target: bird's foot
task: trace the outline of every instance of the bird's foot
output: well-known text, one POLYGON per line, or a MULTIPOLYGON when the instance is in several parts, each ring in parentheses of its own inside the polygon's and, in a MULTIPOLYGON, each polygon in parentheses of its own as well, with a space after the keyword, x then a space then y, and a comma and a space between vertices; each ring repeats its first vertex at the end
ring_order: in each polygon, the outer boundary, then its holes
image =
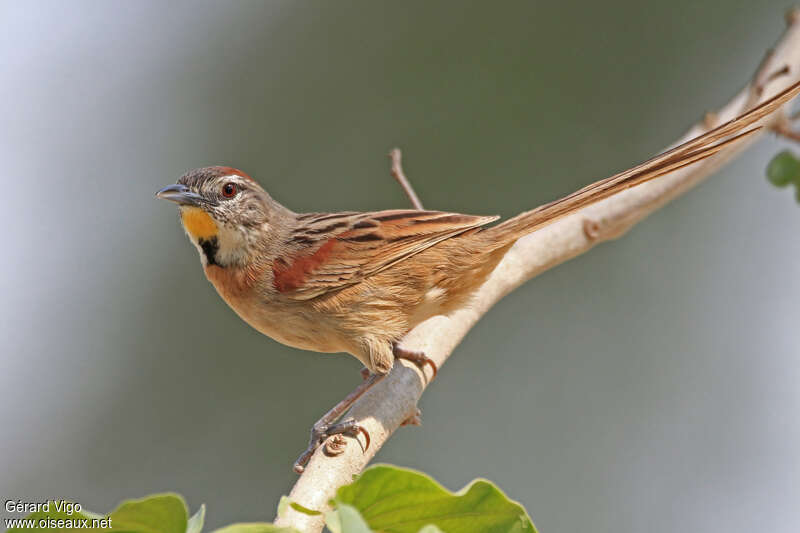
POLYGON ((347 419, 331 426, 321 432, 319 443, 324 442, 323 451, 329 456, 337 456, 343 453, 347 443, 342 435, 347 435, 357 439, 359 433, 363 434, 365 441, 365 445, 361 448, 365 451, 369 448, 371 439, 369 433, 352 418, 347 419))
POLYGON ((347 443, 343 436, 345 435, 357 438, 359 433, 363 434, 365 441, 363 448, 364 452, 370 447, 370 434, 352 418, 349 418, 334 424, 326 424, 320 420, 312 427, 309 445, 305 452, 301 455, 295 463, 294 468, 295 472, 299 473, 303 472, 308 461, 318 447, 324 443, 323 450, 327 456, 337 456, 343 453, 347 443))
POLYGON ((429 365, 433 373, 431 380, 437 376, 438 370, 436 363, 423 352, 410 350, 400 347, 397 343, 393 343, 392 346, 393 353, 396 358, 405 359, 410 361, 413 363, 425 374, 424 369, 425 365, 429 365))
POLYGON ((370 443, 370 436, 366 429, 359 425, 352 417, 336 422, 352 405, 360 397, 376 383, 382 379, 385 375, 373 374, 366 378, 355 390, 338 403, 312 426, 309 443, 306 449, 294 463, 294 472, 301 473, 319 446, 325 443, 323 451, 329 456, 335 456, 343 453, 346 442, 343 435, 357 437, 359 433, 363 434, 365 439, 364 451, 368 450, 370 443))

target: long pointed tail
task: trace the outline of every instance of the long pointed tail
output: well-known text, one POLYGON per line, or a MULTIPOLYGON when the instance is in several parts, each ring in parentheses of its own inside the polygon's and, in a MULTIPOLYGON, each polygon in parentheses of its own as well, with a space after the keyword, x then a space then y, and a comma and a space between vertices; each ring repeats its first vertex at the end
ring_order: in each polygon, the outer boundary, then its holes
POLYGON ((553 222, 560 218, 631 187, 638 185, 683 167, 710 157, 726 147, 736 143, 758 131, 762 127, 756 126, 748 130, 741 131, 770 114, 800 93, 800 81, 777 95, 738 117, 706 133, 658 155, 635 167, 589 185, 563 198, 528 211, 485 231, 494 233, 503 240, 514 240, 553 222))

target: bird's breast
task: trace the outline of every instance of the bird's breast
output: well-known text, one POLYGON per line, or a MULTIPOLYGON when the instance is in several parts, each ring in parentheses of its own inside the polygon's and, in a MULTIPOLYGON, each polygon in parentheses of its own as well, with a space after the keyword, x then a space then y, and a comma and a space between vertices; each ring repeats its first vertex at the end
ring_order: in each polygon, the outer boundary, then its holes
POLYGON ((204 269, 207 277, 217 290, 222 297, 232 308, 236 309, 251 299, 256 291, 256 285, 259 277, 256 269, 245 267, 223 267, 213 264, 207 264, 204 269))
POLYGON ((326 318, 295 302, 290 303, 261 289, 261 284, 271 284, 271 279, 263 278, 255 268, 223 268, 217 265, 206 265, 205 272, 207 277, 227 304, 244 320, 258 331, 284 344, 298 348, 321 352, 336 352, 345 351, 340 337, 335 327, 326 318))

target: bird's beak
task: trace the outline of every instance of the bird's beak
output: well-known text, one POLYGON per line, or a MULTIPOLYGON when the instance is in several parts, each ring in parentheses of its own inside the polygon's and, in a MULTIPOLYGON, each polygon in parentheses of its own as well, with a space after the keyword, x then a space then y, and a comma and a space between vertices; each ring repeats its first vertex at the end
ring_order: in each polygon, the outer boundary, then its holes
POLYGON ((203 200, 202 196, 193 192, 187 187, 181 184, 174 184, 163 188, 155 193, 156 198, 172 201, 179 205, 196 206, 200 206, 203 200))

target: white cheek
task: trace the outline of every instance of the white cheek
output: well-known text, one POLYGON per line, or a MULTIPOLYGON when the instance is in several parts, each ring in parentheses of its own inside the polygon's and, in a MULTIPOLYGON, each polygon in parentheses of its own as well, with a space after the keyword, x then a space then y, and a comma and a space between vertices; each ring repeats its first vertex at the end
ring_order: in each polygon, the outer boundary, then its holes
POLYGON ((237 263, 246 258, 247 248, 246 236, 242 230, 225 226, 221 226, 219 230, 218 239, 218 247, 217 258, 223 264, 237 263))

